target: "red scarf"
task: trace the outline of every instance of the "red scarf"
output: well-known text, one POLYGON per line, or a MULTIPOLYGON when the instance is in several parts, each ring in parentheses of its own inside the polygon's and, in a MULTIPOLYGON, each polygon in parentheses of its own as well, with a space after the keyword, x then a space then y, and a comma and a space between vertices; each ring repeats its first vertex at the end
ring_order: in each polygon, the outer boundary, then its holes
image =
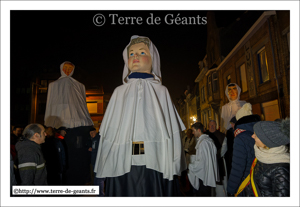
POLYGON ((65 138, 63 136, 58 133, 56 133, 55 136, 56 137, 63 140, 65 138))
POLYGON ((234 137, 235 137, 239 134, 245 131, 247 131, 242 129, 237 128, 234 132, 234 137))

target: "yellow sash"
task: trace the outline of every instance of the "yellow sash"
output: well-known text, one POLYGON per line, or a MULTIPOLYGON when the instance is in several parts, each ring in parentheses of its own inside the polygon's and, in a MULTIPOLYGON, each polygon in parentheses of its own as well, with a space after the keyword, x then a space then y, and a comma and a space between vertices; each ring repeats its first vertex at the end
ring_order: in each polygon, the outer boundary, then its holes
POLYGON ((253 191, 255 196, 258 197, 255 185, 253 182, 253 170, 256 164, 257 160, 257 159, 256 157, 253 161, 250 171, 250 173, 244 180, 239 187, 237 193, 235 195, 236 198, 245 188, 247 186, 250 184, 250 177, 251 179, 251 183, 253 191))

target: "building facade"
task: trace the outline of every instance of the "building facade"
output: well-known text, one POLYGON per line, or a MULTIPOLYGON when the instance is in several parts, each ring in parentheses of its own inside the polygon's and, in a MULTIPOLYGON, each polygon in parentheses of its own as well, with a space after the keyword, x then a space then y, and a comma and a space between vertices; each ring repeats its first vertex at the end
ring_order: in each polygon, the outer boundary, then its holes
MULTIPOLYGON (((196 120, 201 121, 207 129, 209 120, 215 120, 218 128, 224 131, 221 127, 221 109, 224 104, 229 103, 225 92, 226 86, 230 83, 237 83, 241 88, 240 100, 244 100, 252 104, 252 112, 261 116, 262 120, 274 121, 275 119, 289 117, 290 115, 290 66, 289 61, 290 53, 289 49, 290 23, 290 16, 289 11, 262 11, 254 13, 245 12, 242 16, 226 28, 218 28, 213 12, 207 12, 208 23, 207 28, 207 41, 206 56, 199 63, 200 72, 195 81, 199 91, 199 100, 196 104, 197 114, 196 120)), ((183 102, 182 98, 178 100, 178 105, 181 111, 180 116, 188 116, 187 111, 194 111, 189 109, 190 104, 185 104, 186 110, 182 110, 183 102)), ((189 102, 188 94, 186 94, 186 102, 189 102)))

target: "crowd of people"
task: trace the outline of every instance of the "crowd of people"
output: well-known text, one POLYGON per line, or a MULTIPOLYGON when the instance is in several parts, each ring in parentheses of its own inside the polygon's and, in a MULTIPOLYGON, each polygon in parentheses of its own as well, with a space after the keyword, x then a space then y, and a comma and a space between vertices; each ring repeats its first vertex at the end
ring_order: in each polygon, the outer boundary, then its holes
POLYGON ((229 102, 222 107, 221 118, 221 131, 217 129, 217 121, 211 120, 207 131, 201 122, 195 122, 187 132, 187 136, 182 139, 181 134, 186 128, 176 110, 166 87, 162 85, 162 78, 160 68, 160 57, 156 47, 149 38, 134 35, 123 51, 124 66, 122 79, 124 84, 116 88, 106 109, 99 131, 95 129, 87 108, 84 85, 71 77, 76 66, 67 60, 60 65, 61 78, 49 84, 45 116, 45 126, 38 124, 28 124, 22 133, 22 128, 14 127, 11 139, 11 170, 11 185, 84 185, 91 184, 99 186, 99 196, 157 196, 285 196, 289 196, 289 148, 285 145, 289 144, 289 120, 261 121, 260 116, 252 114, 252 105, 243 101, 239 100, 241 89, 236 83, 227 84, 225 92, 229 102))
MULTIPOLYGON (((237 111, 236 116, 229 121, 232 123, 232 131, 234 137, 231 148, 226 136, 215 128, 216 121, 212 120, 210 121, 208 130, 205 130, 203 125, 199 122, 192 125, 194 137, 190 139, 195 139, 196 145, 196 152, 192 155, 185 156, 190 157, 187 175, 191 189, 183 188, 184 194, 188 196, 200 196, 235 197, 239 196, 250 197, 290 197, 290 156, 289 152, 290 132, 289 119, 278 119, 275 121, 261 121, 260 116, 252 114, 251 108, 251 104, 245 103, 241 109, 237 111)), ((189 141, 189 130, 187 130, 187 137, 182 140, 185 151, 189 147, 187 143, 193 143, 193 141, 189 141)), ((181 182, 185 179, 181 178, 181 182)))
POLYGON ((89 156, 85 161, 88 165, 88 168, 82 168, 81 171, 85 171, 87 176, 84 180, 87 181, 83 183, 75 179, 71 180, 67 176, 69 169, 71 169, 69 160, 73 159, 67 153, 71 146, 68 145, 65 138, 67 134, 68 130, 66 127, 61 127, 57 129, 51 127, 47 127, 39 124, 30 124, 24 129, 18 126, 14 127, 11 136, 10 150, 11 154, 11 185, 54 185, 58 186, 63 185, 98 185, 100 190, 99 196, 104 196, 104 179, 96 178, 94 175, 93 168, 95 164, 95 159, 97 152, 100 137, 95 128, 92 127, 89 132, 89 138, 83 143, 83 147, 89 156))

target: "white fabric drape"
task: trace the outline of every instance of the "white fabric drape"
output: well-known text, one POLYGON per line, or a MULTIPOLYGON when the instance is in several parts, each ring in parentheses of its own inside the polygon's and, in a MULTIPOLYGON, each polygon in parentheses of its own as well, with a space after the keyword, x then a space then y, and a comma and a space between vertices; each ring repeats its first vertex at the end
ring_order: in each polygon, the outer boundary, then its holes
POLYGON ((217 156, 217 150, 212 139, 207 135, 203 134, 198 138, 197 143, 195 149, 196 147, 196 156, 192 155, 191 158, 190 162, 189 167, 188 177, 191 184, 197 191, 200 187, 199 183, 199 179, 201 179, 202 180, 204 185, 207 186, 216 187, 216 182, 219 181, 219 177, 217 159, 216 154, 217 156))
MULTIPOLYGON (((124 84, 116 88, 111 98, 101 125, 99 132, 101 136, 94 170, 97 177, 114 177, 123 175, 130 172, 131 165, 144 165, 148 168, 163 173, 163 178, 172 180, 174 175, 180 175, 182 171, 186 169, 186 165, 181 140, 180 134, 185 128, 172 102, 169 94, 167 88, 161 85, 160 77, 160 63, 158 51, 151 41, 150 46, 150 51, 152 58, 152 72, 156 78, 138 79, 127 79, 124 84), (143 141, 145 154, 139 155, 132 155, 132 141, 143 141)), ((127 46, 123 53, 125 63, 123 77, 123 81, 128 73, 128 67, 127 46)))
POLYGON ((68 77, 62 70, 63 66, 66 62, 65 62, 60 65, 61 76, 59 79, 49 84, 47 98, 46 108, 44 122, 45 126, 50 126, 56 128, 63 126, 69 128, 73 128, 81 126, 89 126, 93 125, 93 122, 88 111, 86 101, 85 86, 70 76, 74 73, 75 67, 68 77))

